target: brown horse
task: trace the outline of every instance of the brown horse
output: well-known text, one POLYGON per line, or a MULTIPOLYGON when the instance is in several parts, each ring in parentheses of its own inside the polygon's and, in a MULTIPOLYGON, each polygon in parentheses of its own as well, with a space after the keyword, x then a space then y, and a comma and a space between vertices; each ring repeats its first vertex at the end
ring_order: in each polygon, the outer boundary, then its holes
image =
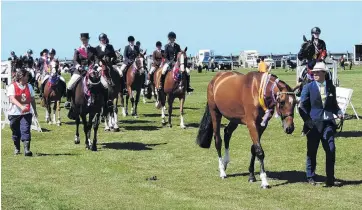
POLYGON ((52 61, 49 66, 51 71, 50 75, 46 75, 44 79, 44 93, 42 99, 42 104, 46 109, 46 122, 50 124, 56 124, 59 126, 61 125, 60 116, 60 109, 61 97, 65 94, 66 90, 65 83, 64 79, 59 76, 58 73, 58 66, 59 62, 55 61, 52 61), (53 121, 52 123, 49 115, 51 115, 51 105, 52 101, 54 103, 53 110, 53 121), (57 112, 58 119, 56 122, 56 113, 57 112))
POLYGON ((165 103, 167 97, 168 107, 168 123, 169 127, 172 127, 171 117, 172 115, 172 106, 175 99, 178 98, 180 101, 180 128, 185 129, 183 114, 183 107, 185 102, 186 94, 186 72, 185 72, 187 61, 187 54, 186 56, 187 46, 183 51, 179 52, 177 56, 177 60, 174 66, 170 72, 166 72, 166 74, 163 91, 159 87, 162 71, 160 70, 156 71, 154 80, 157 88, 158 89, 156 107, 161 108, 161 112, 162 124, 165 124, 165 103))
POLYGON ((145 75, 144 64, 144 55, 146 54, 146 50, 144 53, 140 53, 136 58, 134 62, 127 68, 126 79, 127 94, 126 99, 126 107, 124 107, 124 100, 122 92, 120 95, 121 99, 121 101, 122 113, 124 117, 128 115, 128 102, 129 98, 130 98, 132 105, 132 116, 137 117, 137 108, 140 96, 141 88, 145 81, 144 73, 145 75), (136 96, 134 99, 133 92, 134 91, 136 91, 136 96))
POLYGON ((268 122, 271 118, 275 108, 278 115, 281 116, 282 124, 285 133, 290 134, 294 131, 294 109, 296 102, 295 95, 291 88, 284 82, 278 79, 275 75, 271 75, 266 73, 250 72, 245 75, 235 72, 223 72, 217 74, 209 83, 207 91, 207 103, 204 115, 201 121, 197 138, 197 144, 203 148, 209 148, 211 143, 212 136, 214 135, 215 143, 219 159, 219 169, 221 179, 226 177, 225 169, 230 160, 229 155, 229 144, 232 133, 237 128, 238 124, 243 124, 247 126, 253 143, 251 147, 251 158, 249 170, 250 174, 249 179, 250 182, 255 182, 254 167, 255 157, 258 157, 261 165, 260 177, 262 182, 261 187, 265 189, 269 187, 264 167, 264 152, 260 143, 262 135, 267 126, 268 122), (225 155, 223 160, 221 154, 222 140, 220 134, 220 129, 221 119, 224 115, 230 122, 224 130, 225 148, 225 155))

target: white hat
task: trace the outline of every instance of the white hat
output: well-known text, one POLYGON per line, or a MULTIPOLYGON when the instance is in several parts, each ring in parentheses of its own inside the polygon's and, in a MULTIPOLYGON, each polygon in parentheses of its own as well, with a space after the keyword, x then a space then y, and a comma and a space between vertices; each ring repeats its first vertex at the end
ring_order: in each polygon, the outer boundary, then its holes
POLYGON ((327 71, 327 68, 324 62, 317 62, 314 67, 312 71, 311 69, 312 73, 314 71, 327 71))

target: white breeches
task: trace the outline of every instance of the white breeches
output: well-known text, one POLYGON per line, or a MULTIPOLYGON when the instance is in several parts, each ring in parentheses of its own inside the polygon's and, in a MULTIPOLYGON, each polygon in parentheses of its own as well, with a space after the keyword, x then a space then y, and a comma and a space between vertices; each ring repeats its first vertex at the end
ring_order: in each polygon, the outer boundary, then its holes
POLYGON ((81 76, 78 74, 73 74, 68 83, 67 82, 67 87, 68 89, 72 89, 75 82, 78 81, 78 80, 81 76))
POLYGON ((120 69, 122 73, 124 72, 127 65, 126 64, 122 64, 121 68, 120 69))
POLYGON ((169 64, 167 63, 166 62, 163 66, 162 70, 162 74, 165 75, 166 72, 169 67, 169 64))
POLYGON ((152 74, 156 69, 156 67, 152 66, 149 72, 149 74, 152 74))
POLYGON ((101 77, 101 84, 102 84, 104 88, 108 89, 108 84, 106 80, 102 75, 101 77))
POLYGON ((123 76, 123 72, 120 67, 119 67, 116 65, 112 65, 113 68, 118 72, 121 77, 123 76))

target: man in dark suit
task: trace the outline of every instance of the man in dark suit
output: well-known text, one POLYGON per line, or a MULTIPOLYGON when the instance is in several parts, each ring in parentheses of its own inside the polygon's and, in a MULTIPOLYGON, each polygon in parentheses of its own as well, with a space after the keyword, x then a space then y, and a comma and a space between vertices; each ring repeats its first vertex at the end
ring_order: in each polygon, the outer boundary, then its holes
POLYGON ((69 109, 70 108, 70 104, 72 93, 70 92, 74 89, 74 85, 81 77, 81 73, 83 69, 88 67, 92 64, 98 63, 98 60, 96 56, 97 52, 95 48, 89 45, 89 40, 90 38, 88 33, 81 33, 80 38, 82 42, 82 44, 79 48, 74 51, 73 61, 75 68, 75 70, 70 80, 67 85, 67 100, 64 105, 65 108, 69 109))
POLYGON ((301 96, 299 112, 305 123, 305 128, 304 132, 307 136, 307 149, 306 172, 307 179, 309 183, 315 185, 316 154, 318 149, 319 143, 321 141, 326 154, 326 176, 327 174, 326 187, 335 186, 334 168, 335 164, 335 146, 334 135, 336 131, 336 123, 333 114, 337 115, 341 119, 343 119, 343 115, 338 105, 336 98, 336 89, 330 80, 326 80, 326 73, 327 75, 326 65, 322 62, 317 62, 313 69, 314 81, 304 86, 301 96))

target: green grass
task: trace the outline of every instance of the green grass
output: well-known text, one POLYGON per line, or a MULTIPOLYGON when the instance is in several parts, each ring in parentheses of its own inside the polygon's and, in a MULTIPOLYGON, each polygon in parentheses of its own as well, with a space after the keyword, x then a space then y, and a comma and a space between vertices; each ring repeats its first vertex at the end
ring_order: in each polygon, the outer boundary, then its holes
MULTIPOLYGON (((107 133, 103 131, 104 125, 100 125, 98 152, 85 151, 84 135, 81 131, 81 145, 74 145, 75 126, 66 116, 67 110, 62 109, 63 126, 47 125, 44 121, 45 110, 38 105, 40 125, 50 131, 40 133, 32 131, 32 151, 35 157, 14 156, 10 130, 8 126, 2 130, 2 173, 1 191, 2 192, 2 209, 145 209, 360 209, 362 205, 362 133, 362 120, 351 119, 346 121, 343 132, 348 136, 354 131, 359 131, 357 137, 341 137, 336 139, 337 156, 336 167, 336 177, 343 180, 354 181, 340 188, 324 188, 320 185, 313 187, 304 182, 306 139, 300 136, 302 122, 298 114, 295 120, 296 129, 292 135, 286 135, 280 125, 280 119, 272 119, 262 138, 262 143, 266 156, 265 163, 266 169, 274 179, 268 179, 273 188, 266 190, 260 189, 260 180, 256 183, 247 183, 251 141, 246 126, 240 126, 233 134, 230 145, 231 161, 226 172, 230 177, 224 180, 219 179, 217 154, 213 143, 211 149, 201 149, 195 143, 197 128, 203 113, 206 100, 206 86, 215 73, 192 73, 192 84, 196 91, 185 100, 185 123, 190 127, 184 131, 179 128, 179 110, 175 109, 173 120, 174 128, 161 127, 160 111, 155 108, 153 101, 139 106, 139 119, 119 117, 122 133, 107 133), (145 179, 157 175, 157 181, 149 181, 145 179)), ((341 87, 354 88, 352 101, 358 113, 362 116, 362 68, 340 72, 341 87)), ((321 145, 318 155, 317 173, 325 177, 325 155, 321 145)), ((295 72, 285 72, 281 70, 273 71, 290 85, 295 85, 295 72)), ((350 106, 346 113, 353 114, 350 106)), ((259 171, 258 161, 255 170, 259 171)), ((178 100, 173 106, 178 106, 178 100)))

